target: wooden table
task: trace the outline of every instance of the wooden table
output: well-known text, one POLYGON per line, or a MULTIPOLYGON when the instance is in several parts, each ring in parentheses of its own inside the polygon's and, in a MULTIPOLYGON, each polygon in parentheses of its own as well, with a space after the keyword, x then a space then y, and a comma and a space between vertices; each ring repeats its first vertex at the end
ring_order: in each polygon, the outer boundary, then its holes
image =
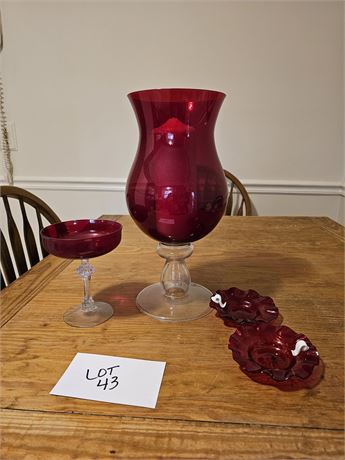
POLYGON ((326 366, 324 380, 313 389, 289 393, 254 383, 240 371, 227 347, 229 336, 234 330, 223 325, 213 312, 202 319, 181 324, 161 323, 140 313, 135 306, 135 295, 146 285, 159 279, 163 261, 155 253, 156 243, 142 234, 128 217, 120 217, 123 227, 123 242, 114 252, 93 260, 96 270, 93 285, 94 298, 111 302, 116 312, 111 320, 95 328, 80 329, 67 326, 62 320, 63 311, 81 298, 81 283, 74 272, 77 264, 50 256, 2 292, 2 377, 1 459, 113 459, 117 458, 156 459, 160 458, 181 459, 343 459, 343 256, 343 228, 328 218, 278 217, 224 217, 212 234, 195 244, 194 254, 189 260, 192 279, 214 290, 234 286, 244 289, 252 288, 274 299, 284 318, 284 324, 307 335, 317 347, 326 366), (93 353, 165 361, 167 365, 156 409, 151 409, 54 396, 48 394, 77 352, 93 353))

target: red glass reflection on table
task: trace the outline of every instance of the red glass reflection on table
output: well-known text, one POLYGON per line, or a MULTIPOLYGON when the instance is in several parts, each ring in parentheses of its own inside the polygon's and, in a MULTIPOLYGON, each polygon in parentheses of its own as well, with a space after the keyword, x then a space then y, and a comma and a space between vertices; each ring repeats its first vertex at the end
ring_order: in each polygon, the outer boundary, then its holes
POLYGON ((113 315, 113 309, 110 304, 93 300, 89 293, 89 286, 92 274, 94 273, 94 268, 89 264, 88 259, 101 256, 111 251, 117 247, 121 241, 122 225, 117 222, 106 220, 91 220, 83 219, 81 220, 73 220, 50 225, 41 230, 41 236, 42 244, 46 251, 55 256, 70 259, 80 259, 81 263, 77 270, 83 281, 84 289, 84 298, 81 304, 68 310, 64 315, 64 321, 71 326, 82 327, 92 327, 102 323, 108 319, 113 315))

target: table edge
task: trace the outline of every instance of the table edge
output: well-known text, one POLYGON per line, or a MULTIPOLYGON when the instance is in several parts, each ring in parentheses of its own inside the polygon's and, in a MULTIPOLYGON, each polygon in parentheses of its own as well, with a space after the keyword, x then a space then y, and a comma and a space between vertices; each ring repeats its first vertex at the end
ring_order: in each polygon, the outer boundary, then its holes
MULTIPOLYGON (((159 448, 159 458, 176 458, 171 456, 174 452, 177 458, 210 458, 206 455, 212 453, 212 458, 225 459, 248 459, 248 446, 250 450, 250 459, 261 459, 264 451, 269 459, 276 458, 276 447, 290 456, 304 448, 308 451, 307 459, 329 459, 330 448, 334 459, 343 459, 344 447, 343 438, 345 430, 281 426, 277 425, 246 424, 240 423, 166 419, 152 419, 145 417, 129 417, 119 416, 52 412, 4 409, 0 411, 2 415, 0 424, 3 437, 1 450, 6 449, 6 454, 18 453, 18 446, 26 453, 36 452, 35 439, 39 443, 40 449, 44 450, 45 458, 54 460, 65 458, 66 449, 70 449, 70 453, 81 452, 68 435, 77 431, 86 440, 90 428, 99 435, 83 447, 84 458, 111 458, 113 446, 120 446, 121 455, 115 458, 155 459, 159 448), (59 431, 58 437, 50 432, 53 425, 59 431), (206 457, 190 456, 196 450, 206 457), (189 439, 189 443, 185 443, 183 452, 181 452, 181 442, 189 439), (133 439, 137 440, 134 451, 132 445, 133 439), (65 439, 62 449, 61 436, 65 439), (86 450, 90 456, 85 457, 86 450), (93 456, 96 451, 98 456, 93 456), (143 439, 147 440, 144 444, 143 439)), ((12 458, 4 456, 4 460, 12 458)))

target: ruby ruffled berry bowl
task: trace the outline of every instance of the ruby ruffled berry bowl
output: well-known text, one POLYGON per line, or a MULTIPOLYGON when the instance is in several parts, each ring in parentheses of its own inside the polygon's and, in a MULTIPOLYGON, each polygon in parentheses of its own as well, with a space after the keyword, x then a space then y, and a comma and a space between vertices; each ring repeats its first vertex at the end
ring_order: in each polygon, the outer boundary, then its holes
POLYGON ((273 323, 277 325, 281 323, 281 319, 279 311, 271 297, 263 296, 256 291, 251 289, 246 291, 232 287, 227 290, 217 290, 215 294, 211 297, 209 305, 217 311, 216 315, 223 320, 225 325, 231 327, 237 327, 244 324, 255 324, 259 322, 268 323, 273 323))

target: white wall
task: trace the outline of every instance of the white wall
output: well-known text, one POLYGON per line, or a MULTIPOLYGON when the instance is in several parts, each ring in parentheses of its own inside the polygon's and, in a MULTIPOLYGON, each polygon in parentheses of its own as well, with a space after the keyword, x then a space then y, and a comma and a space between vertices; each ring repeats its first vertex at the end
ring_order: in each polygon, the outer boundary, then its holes
POLYGON ((124 186, 137 146, 138 134, 135 117, 126 96, 129 91, 157 87, 196 87, 221 90, 228 95, 221 110, 216 129, 216 143, 223 166, 237 175, 247 186, 259 215, 326 215, 341 222, 344 200, 344 2, 252 2, 106 1, 36 1, 2 1, 2 11, 5 43, 1 56, 8 120, 15 125, 17 148, 13 153, 15 184, 30 189, 48 201, 62 218, 94 217, 104 213, 125 213, 124 186))

